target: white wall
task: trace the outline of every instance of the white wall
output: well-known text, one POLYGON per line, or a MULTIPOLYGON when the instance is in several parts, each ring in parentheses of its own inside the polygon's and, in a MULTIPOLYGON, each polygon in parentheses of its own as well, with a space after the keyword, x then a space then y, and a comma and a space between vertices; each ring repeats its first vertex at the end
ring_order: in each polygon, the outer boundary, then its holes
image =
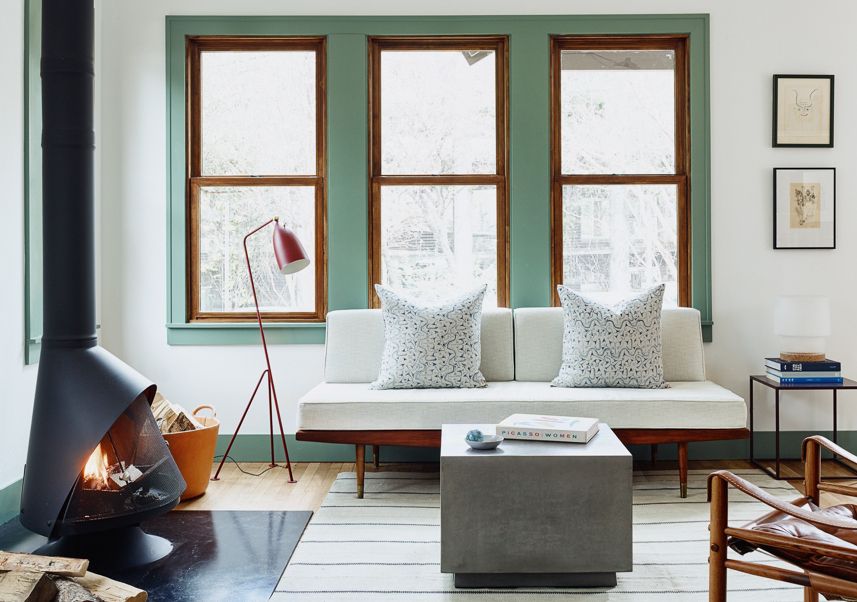
POLYGON ((24 216, 23 209, 24 187, 24 94, 23 84, 24 52, 24 0, 9 0, 3 4, 3 17, 0 21, 0 90, 0 180, 3 184, 2 190, 0 229, 0 282, 4 283, 4 292, 0 297, 0 313, 4 321, 0 334, 0 439, 0 490, 21 478, 26 454, 36 372, 35 368, 24 366, 24 216))
MULTIPOLYGON (((410 2, 370 0, 358 3, 341 0, 146 0, 112 0, 103 3, 103 53, 102 84, 104 266, 103 322, 105 344, 156 381, 168 396, 186 405, 205 402, 217 405, 227 431, 234 425, 262 365, 259 347, 169 347, 164 326, 165 272, 165 147, 164 16, 173 14, 423 14, 622 13, 702 12, 711 14, 712 229, 715 341, 706 347, 710 378, 747 396, 747 374, 760 372, 761 358, 778 351, 768 311, 779 293, 823 293, 831 296, 836 330, 829 353, 857 375, 857 322, 850 310, 857 291, 852 268, 857 246, 852 230, 857 214, 853 166, 857 157, 857 114, 851 110, 857 93, 854 65, 857 43, 852 30, 857 18, 857 4, 844 0, 817 1, 811 8, 797 0, 579 0, 502 0, 410 2), (777 166, 837 166, 839 248, 835 251, 772 251, 771 246, 771 168, 777 166), (775 73, 836 73, 836 149, 771 149, 771 75, 775 73)), ((318 346, 279 346, 272 353, 289 431, 294 429, 295 398, 322 378, 322 349, 318 346)), ((784 428, 826 428, 830 405, 789 400, 784 406, 784 428)), ((260 407, 244 432, 264 432, 268 423, 260 407)), ((857 429, 857 412, 843 406, 841 428, 857 429)), ((761 428, 772 428, 771 414, 764 411, 761 428)))

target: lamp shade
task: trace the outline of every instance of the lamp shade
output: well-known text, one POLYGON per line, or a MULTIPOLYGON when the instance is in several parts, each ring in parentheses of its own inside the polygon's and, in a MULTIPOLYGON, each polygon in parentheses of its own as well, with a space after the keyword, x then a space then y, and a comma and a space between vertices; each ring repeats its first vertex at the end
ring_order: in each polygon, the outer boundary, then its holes
POLYGON ((303 246, 295 233, 275 220, 274 224, 273 241, 274 252, 279 270, 284 274, 293 274, 308 266, 310 262, 303 246))
POLYGON ((824 296, 796 295, 784 296, 777 297, 774 309, 774 327, 776 335, 791 337, 830 337, 831 326, 830 307, 829 298, 824 296))

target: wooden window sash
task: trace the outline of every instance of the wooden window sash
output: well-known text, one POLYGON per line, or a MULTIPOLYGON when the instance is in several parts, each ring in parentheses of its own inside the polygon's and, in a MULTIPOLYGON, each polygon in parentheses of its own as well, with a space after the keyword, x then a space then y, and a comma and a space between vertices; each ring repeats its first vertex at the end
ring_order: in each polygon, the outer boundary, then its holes
POLYGON ((383 186, 434 185, 492 185, 496 190, 497 264, 497 302, 500 307, 508 306, 510 297, 509 282, 509 220, 508 135, 509 126, 508 103, 508 36, 374 36, 369 38, 368 51, 369 103, 369 232, 368 291, 370 307, 380 307, 380 302, 374 290, 374 283, 381 282, 381 190, 383 186), (436 50, 492 50, 495 54, 495 136, 495 172, 487 174, 406 174, 386 175, 382 174, 381 103, 381 54, 384 50, 407 51, 436 50))
POLYGON ((690 306, 692 302, 691 277, 690 186, 690 108, 688 52, 689 36, 685 34, 669 35, 611 36, 552 36, 550 54, 550 103, 551 125, 550 139, 551 149, 550 161, 551 169, 551 298, 554 305, 560 304, 556 286, 563 283, 564 273, 562 197, 563 186, 572 185, 676 185, 677 199, 678 306, 690 306), (568 174, 562 172, 561 141, 561 54, 563 50, 673 50, 675 55, 675 169, 673 174, 568 174))
MULTIPOLYGON (((326 139, 326 38, 317 36, 297 37, 257 36, 189 36, 186 45, 186 112, 187 116, 186 147, 186 213, 187 219, 186 248, 186 261, 187 321, 192 322, 252 322, 256 320, 255 312, 205 312, 200 310, 199 271, 199 196, 202 187, 244 187, 300 186, 315 188, 314 215, 315 219, 314 264, 315 308, 308 312, 262 312, 262 318, 272 322, 324 322, 327 309, 327 284, 326 139), (312 51, 316 56, 316 174, 296 175, 203 175, 201 157, 201 80, 200 75, 201 53, 211 51, 312 51)), ((270 216, 260 216, 260 222, 270 216)))

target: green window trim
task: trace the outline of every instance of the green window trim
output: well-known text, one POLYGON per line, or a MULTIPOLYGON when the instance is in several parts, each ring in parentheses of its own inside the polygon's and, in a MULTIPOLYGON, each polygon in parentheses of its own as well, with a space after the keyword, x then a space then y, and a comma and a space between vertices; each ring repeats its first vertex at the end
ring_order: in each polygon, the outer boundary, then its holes
MULTIPOLYGON (((654 15, 371 17, 230 17, 166 16, 167 206, 167 315, 168 343, 172 345, 256 344, 260 338, 254 324, 190 324, 186 322, 185 185, 185 35, 327 35, 328 83, 328 310, 368 307, 368 160, 367 35, 509 35, 510 56, 509 78, 510 148, 510 275, 512 307, 550 306, 549 40, 551 34, 634 34, 683 33, 690 34, 691 258, 692 305, 702 313, 704 340, 712 339, 710 224, 709 19, 707 14, 654 15)), ((295 344, 324 342, 324 324, 267 324, 270 342, 295 344)))
POLYGON ((27 0, 25 7, 25 21, 24 42, 25 46, 24 83, 24 241, 25 248, 24 291, 25 328, 24 355, 26 366, 39 362, 42 328, 42 261, 41 238, 42 223, 41 180, 41 83, 40 78, 41 14, 41 0, 27 0))

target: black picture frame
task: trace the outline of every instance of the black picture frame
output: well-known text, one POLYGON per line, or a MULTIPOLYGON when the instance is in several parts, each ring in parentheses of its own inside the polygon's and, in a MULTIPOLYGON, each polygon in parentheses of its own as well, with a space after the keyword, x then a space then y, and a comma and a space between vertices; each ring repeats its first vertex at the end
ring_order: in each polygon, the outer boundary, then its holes
POLYGON ((773 235, 772 242, 774 250, 831 250, 836 249, 836 167, 779 167, 773 169, 773 189, 772 193, 773 201, 773 235), (780 172, 805 172, 808 171, 827 171, 831 172, 832 189, 830 193, 830 200, 832 201, 831 214, 832 231, 830 235, 831 240, 830 244, 808 245, 781 245, 779 238, 779 227, 778 219, 779 213, 778 176, 780 172))
MULTIPOLYGON (((834 118, 835 76, 823 74, 819 75, 793 74, 773 74, 772 91, 772 146, 776 148, 832 148, 834 144, 834 118), (780 103, 779 94, 779 82, 783 79, 824 79, 829 80, 829 93, 828 143, 784 143, 778 141, 778 128, 780 103)), ((797 104, 797 98, 794 103, 797 104)))

